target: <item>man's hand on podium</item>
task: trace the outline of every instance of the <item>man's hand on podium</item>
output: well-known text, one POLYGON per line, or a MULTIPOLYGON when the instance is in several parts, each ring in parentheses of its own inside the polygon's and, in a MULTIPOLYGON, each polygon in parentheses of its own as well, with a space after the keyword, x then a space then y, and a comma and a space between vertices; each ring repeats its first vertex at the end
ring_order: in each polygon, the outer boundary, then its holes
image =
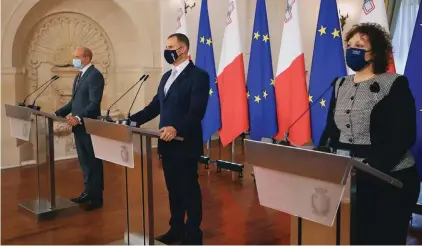
POLYGON ((67 120, 68 124, 73 127, 79 124, 80 124, 80 120, 79 117, 73 116, 71 118, 70 116, 67 120))
POLYGON ((171 126, 168 126, 161 128, 160 131, 161 132, 160 139, 166 141, 170 141, 174 139, 177 135, 177 132, 175 128, 171 126))

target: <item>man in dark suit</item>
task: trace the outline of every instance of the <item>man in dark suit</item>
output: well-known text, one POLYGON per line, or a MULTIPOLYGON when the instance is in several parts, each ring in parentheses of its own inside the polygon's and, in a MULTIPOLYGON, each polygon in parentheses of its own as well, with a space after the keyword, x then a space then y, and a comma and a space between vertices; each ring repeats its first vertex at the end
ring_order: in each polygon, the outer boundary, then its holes
POLYGON ((169 223, 171 227, 167 233, 156 239, 166 244, 172 244, 180 241, 184 244, 197 245, 202 244, 202 233, 200 226, 202 219, 202 209, 201 192, 198 180, 198 159, 203 153, 202 130, 202 122, 207 106, 210 87, 208 73, 197 67, 188 59, 189 41, 185 35, 177 33, 169 36, 164 56, 167 62, 173 65, 172 69, 164 74, 160 82, 157 93, 148 106, 130 117, 130 120, 143 124, 160 115, 160 121, 159 125, 161 134, 158 144, 158 150, 162 158, 163 169, 167 188, 169 195, 171 218, 169 223), (183 141, 172 140, 177 136, 184 137, 183 141), (187 220, 185 225, 185 213, 187 213, 187 220))
POLYGON ((102 195, 103 189, 103 162, 99 159, 95 158, 94 152, 90 135, 86 131, 83 122, 84 117, 95 119, 101 115, 100 108, 104 87, 104 78, 100 71, 91 64, 93 54, 91 50, 85 47, 77 47, 74 52, 73 66, 80 70, 74 80, 71 101, 55 112, 56 116, 66 117, 71 112, 72 116, 68 118, 68 123, 72 128, 74 135, 78 157, 84 178, 85 189, 79 197, 71 199, 74 203, 88 203, 87 210, 92 210, 102 207, 103 203, 103 199, 102 195))

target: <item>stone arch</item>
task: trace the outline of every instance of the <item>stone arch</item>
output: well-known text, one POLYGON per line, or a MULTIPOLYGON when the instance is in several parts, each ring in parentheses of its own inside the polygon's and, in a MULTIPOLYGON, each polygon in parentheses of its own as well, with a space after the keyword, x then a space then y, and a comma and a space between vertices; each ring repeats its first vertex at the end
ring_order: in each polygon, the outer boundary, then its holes
MULTIPOLYGON (((38 69, 44 64, 52 65, 51 73, 68 76, 71 81, 78 71, 72 67, 73 51, 76 46, 85 46, 90 48, 94 54, 92 63, 103 73, 107 88, 110 65, 114 63, 114 53, 112 45, 107 35, 102 28, 94 21, 88 17, 78 13, 69 13, 65 12, 47 16, 34 26, 34 35, 29 43, 25 61, 26 80, 34 90, 38 87, 39 77, 39 73, 38 69)), ((63 103, 68 101, 71 96, 71 88, 65 88, 59 83, 55 83, 51 85, 61 98, 63 103)), ((44 76, 44 79, 48 79, 52 75, 44 76)), ((67 87, 71 86, 71 83, 66 83, 67 87)))
MULTIPOLYGON (((45 80, 49 78, 53 75, 59 75, 60 79, 52 84, 49 90, 44 93, 38 100, 38 103, 43 109, 51 112, 67 103, 71 99, 72 93, 72 82, 74 77, 78 71, 72 66, 73 52, 76 46, 85 46, 90 48, 93 53, 93 58, 92 63, 103 73, 105 80, 105 91, 110 91, 108 88, 109 66, 114 63, 114 54, 112 45, 108 37, 103 28, 90 18, 80 13, 63 12, 47 16, 39 21, 33 28, 34 32, 27 48, 25 69, 26 73, 25 84, 31 91, 35 89, 45 80)), ((55 130, 56 134, 55 141, 58 151, 57 155, 64 155, 75 154, 74 138, 71 135, 71 128, 63 123, 55 122, 55 130)), ((102 100, 107 102, 107 100, 110 95, 105 93, 102 100)), ((115 111, 114 114, 118 115, 119 111, 115 111)))
MULTIPOLYGON (((71 51, 75 45, 93 46, 94 57, 93 62, 95 66, 101 70, 106 78, 106 90, 104 99, 110 98, 111 103, 126 85, 115 83, 126 79, 118 78, 116 70, 125 71, 136 68, 141 70, 145 67, 153 67, 154 48, 148 26, 152 24, 146 20, 139 23, 139 18, 134 18, 133 8, 115 0, 102 0, 100 5, 97 1, 75 0, 36 0, 32 1, 20 1, 13 10, 6 22, 2 37, 2 67, 16 74, 9 76, 8 82, 15 88, 9 92, 13 95, 13 101, 20 101, 26 93, 54 74, 60 73, 61 78, 50 87, 37 102, 45 111, 54 110, 70 98, 72 83, 61 81, 63 77, 70 80, 77 72, 71 67, 65 67, 69 62, 71 51), (71 29, 79 29, 80 33, 91 35, 89 39, 77 38, 73 36, 72 42, 64 42, 59 38, 70 37, 71 29), (49 106, 51 99, 58 101, 53 107, 49 106), (127 55, 133 56, 129 64, 125 60, 127 55), (134 52, 128 52, 127 44, 132 48, 134 52), (121 52, 118 56, 114 54, 121 52)), ((54 126, 60 135, 55 138, 56 146, 56 151, 62 149, 61 153, 55 153, 58 158, 68 156, 70 152, 74 152, 73 139, 70 135, 70 129, 63 125, 54 126)), ((20 160, 27 160, 32 158, 22 154, 28 151, 20 148, 20 160)), ((146 5, 151 6, 153 1, 145 1, 146 5)), ((6 103, 15 103, 11 100, 6 103)), ((106 101, 105 106, 109 105, 106 101)))
MULTIPOLYGON (((34 23, 38 23, 42 19, 49 15, 62 12, 65 10, 69 12, 74 12, 78 5, 83 6, 88 2, 81 0, 36 0, 34 1, 23 1, 14 9, 6 23, 2 39, 2 67, 10 68, 13 67, 19 67, 23 65, 25 55, 20 52, 28 43, 30 38, 33 33, 33 29, 34 23)), ((109 32, 108 26, 102 26, 106 33, 108 33, 112 43, 123 36, 128 38, 137 40, 141 49, 143 58, 140 62, 141 66, 153 67, 154 61, 153 50, 149 48, 154 46, 147 27, 148 19, 140 24, 135 24, 134 20, 128 15, 128 7, 123 5, 121 1, 109 0, 104 0, 100 2, 103 9, 109 6, 108 9, 113 9, 115 18, 125 27, 117 32, 109 32)), ((92 17, 92 12, 95 8, 82 7, 80 13, 92 17)), ((97 16, 104 13, 96 13, 97 16)))

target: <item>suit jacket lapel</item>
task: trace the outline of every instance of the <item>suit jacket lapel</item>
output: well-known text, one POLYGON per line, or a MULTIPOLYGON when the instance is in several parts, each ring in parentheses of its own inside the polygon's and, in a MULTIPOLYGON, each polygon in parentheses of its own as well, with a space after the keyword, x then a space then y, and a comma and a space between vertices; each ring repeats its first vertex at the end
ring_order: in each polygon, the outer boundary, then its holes
MULTIPOLYGON (((190 61, 188 65, 178 76, 172 84, 168 90, 167 95, 165 95, 165 99, 167 99, 170 95, 173 90, 174 92, 174 88, 178 86, 178 84, 179 84, 185 79, 193 65, 192 61, 190 61)), ((167 83, 167 80, 166 81, 167 83)))
POLYGON ((167 81, 171 74, 171 71, 167 71, 169 72, 166 72, 162 78, 162 80, 159 86, 159 93, 160 98, 164 99, 163 100, 163 102, 166 96, 164 92, 164 88, 167 81))
MULTIPOLYGON (((78 84, 76 88, 74 90, 74 96, 78 90, 81 86, 83 82, 83 81, 92 70, 94 66, 95 65, 91 65, 85 72, 80 79, 78 84)), ((76 83, 75 84, 76 86, 76 83)))

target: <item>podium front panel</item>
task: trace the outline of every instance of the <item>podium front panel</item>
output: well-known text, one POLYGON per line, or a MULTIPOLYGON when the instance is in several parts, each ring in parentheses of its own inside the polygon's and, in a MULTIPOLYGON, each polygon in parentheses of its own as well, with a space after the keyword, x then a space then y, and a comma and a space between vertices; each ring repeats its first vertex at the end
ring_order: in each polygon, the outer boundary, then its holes
POLYGON ((342 199, 347 199, 348 194, 344 194, 347 182, 352 166, 351 159, 346 157, 304 149, 293 147, 260 142, 251 140, 245 140, 246 154, 246 162, 254 167, 254 173, 260 204, 263 206, 287 213, 291 215, 303 218, 327 226, 332 226, 336 217, 338 207, 342 199))
POLYGON ((245 141, 246 153, 246 161, 251 165, 269 169, 280 172, 288 173, 313 179, 320 180, 340 185, 345 185, 352 166, 350 158, 327 153, 293 147, 255 141, 246 139, 245 141))
POLYGON ((31 117, 32 115, 28 108, 6 104, 5 107, 6 115, 9 119, 10 129, 10 133, 13 138, 27 142, 30 140, 31 124, 31 117))
POLYGON ((340 185, 329 182, 313 179, 306 177, 280 172, 270 169, 254 166, 254 172, 260 205, 280 211, 328 226, 332 226, 335 220, 338 207, 344 193, 345 185, 340 185))
POLYGON ((11 136, 14 138, 27 142, 30 140, 31 128, 31 122, 30 120, 28 121, 16 118, 9 117, 10 131, 11 136))
POLYGON ((115 164, 121 165, 125 167, 134 168, 134 149, 132 141, 132 134, 127 126, 123 125, 86 118, 84 118, 84 123, 88 134, 90 134, 92 140, 95 157, 102 160, 108 161, 115 164))
POLYGON ((106 138, 91 134, 92 141, 95 155, 96 158, 120 165, 130 168, 134 168, 134 149, 132 143, 122 142, 106 138))

